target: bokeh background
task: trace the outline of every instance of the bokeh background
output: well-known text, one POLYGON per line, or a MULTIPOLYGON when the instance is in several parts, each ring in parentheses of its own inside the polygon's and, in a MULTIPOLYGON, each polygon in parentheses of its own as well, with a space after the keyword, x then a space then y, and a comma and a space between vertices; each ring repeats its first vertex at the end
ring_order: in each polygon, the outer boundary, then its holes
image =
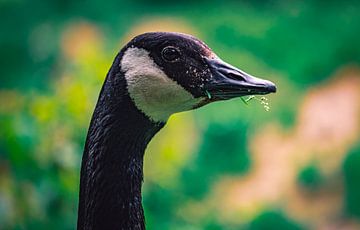
POLYGON ((172 116, 167 125, 150 143, 145 156, 144 205, 148 229, 164 230, 235 229, 296 229, 347 230, 360 229, 360 27, 360 1, 295 1, 279 0, 257 1, 153 1, 139 0, 125 1, 2 0, 0 4, 0 229, 74 229, 76 225, 80 161, 89 122, 101 85, 116 53, 134 35, 147 31, 178 31, 192 34, 202 39, 223 59, 254 75, 269 79, 277 83, 279 93, 268 96, 271 109, 267 113, 259 102, 253 101, 246 105, 239 99, 213 104, 197 110, 172 116))

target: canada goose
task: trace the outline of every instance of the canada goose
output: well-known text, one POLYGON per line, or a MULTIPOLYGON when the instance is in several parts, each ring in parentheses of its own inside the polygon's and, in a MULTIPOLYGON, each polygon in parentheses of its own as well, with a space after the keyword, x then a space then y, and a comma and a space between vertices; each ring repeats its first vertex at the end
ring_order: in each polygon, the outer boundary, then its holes
POLYGON ((99 98, 90 125, 86 141, 82 160, 80 184, 80 192, 77 229, 101 229, 145 229, 144 217, 142 205, 141 188, 143 177, 143 157, 146 146, 152 138, 165 124, 171 114, 197 108, 215 101, 224 100, 246 95, 265 94, 277 91, 272 82, 254 77, 226 63, 217 57, 206 44, 194 37, 186 34, 162 32, 153 32, 139 35, 131 40, 117 55, 108 73, 100 93, 99 98))

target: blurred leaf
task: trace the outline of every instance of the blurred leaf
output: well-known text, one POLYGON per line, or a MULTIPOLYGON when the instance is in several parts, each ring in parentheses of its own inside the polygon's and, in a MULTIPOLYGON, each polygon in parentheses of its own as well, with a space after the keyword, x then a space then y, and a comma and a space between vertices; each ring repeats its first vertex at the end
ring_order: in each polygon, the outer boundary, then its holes
POLYGON ((302 227, 287 217, 282 213, 275 211, 268 211, 263 213, 258 216, 250 223, 249 230, 280 230, 278 229, 285 230, 299 230, 303 229, 302 227))
POLYGON ((310 190, 317 189, 321 184, 323 180, 321 173, 318 167, 314 164, 311 164, 305 167, 299 172, 297 180, 299 184, 300 185, 310 190))
POLYGON ((344 161, 343 166, 345 190, 344 202, 345 204, 345 210, 346 214, 356 217, 360 219, 360 179, 359 181, 360 175, 360 145, 357 145, 349 152, 344 161))

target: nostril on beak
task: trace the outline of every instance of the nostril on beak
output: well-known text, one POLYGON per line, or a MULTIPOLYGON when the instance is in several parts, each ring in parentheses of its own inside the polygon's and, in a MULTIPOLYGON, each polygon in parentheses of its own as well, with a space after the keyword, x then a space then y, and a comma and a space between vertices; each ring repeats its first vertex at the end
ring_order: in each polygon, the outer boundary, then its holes
POLYGON ((239 72, 231 70, 224 68, 219 68, 218 71, 220 73, 225 77, 231 79, 238 81, 245 81, 246 79, 240 74, 239 73, 239 72))
POLYGON ((232 72, 228 72, 225 76, 231 79, 238 81, 245 81, 244 77, 238 74, 232 72))

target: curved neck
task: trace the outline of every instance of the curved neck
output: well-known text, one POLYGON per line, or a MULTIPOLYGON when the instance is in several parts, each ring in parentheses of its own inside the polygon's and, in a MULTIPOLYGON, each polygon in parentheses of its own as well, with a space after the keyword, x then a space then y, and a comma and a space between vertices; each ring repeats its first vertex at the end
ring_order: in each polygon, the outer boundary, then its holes
POLYGON ((80 184, 80 194, 78 216, 78 229, 145 229, 143 210, 141 203, 141 188, 143 177, 143 157, 146 146, 151 139, 164 125, 163 123, 153 123, 141 113, 136 108, 126 92, 126 84, 124 78, 119 69, 119 55, 116 59, 106 79, 93 115, 86 141, 82 160, 80 184))

